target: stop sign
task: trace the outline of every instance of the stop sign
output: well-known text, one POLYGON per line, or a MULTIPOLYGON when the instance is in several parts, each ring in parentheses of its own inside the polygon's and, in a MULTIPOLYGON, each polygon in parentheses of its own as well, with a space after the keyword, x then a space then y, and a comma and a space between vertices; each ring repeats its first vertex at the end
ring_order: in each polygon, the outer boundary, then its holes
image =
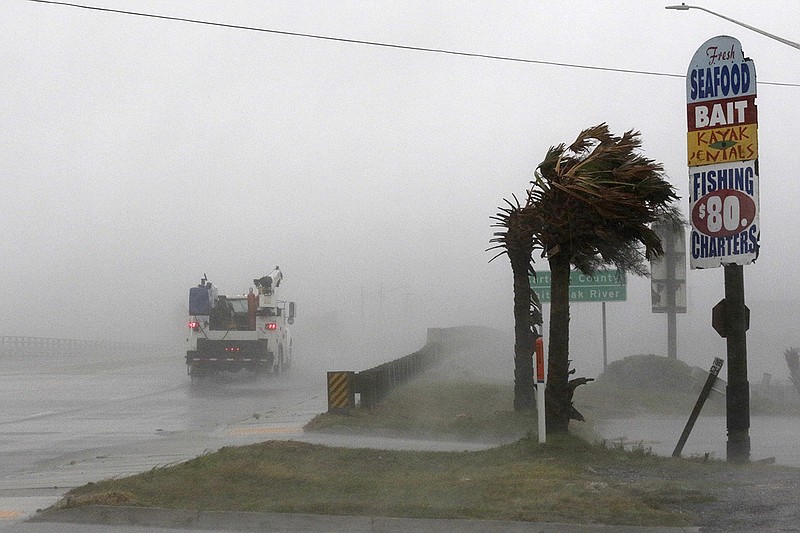
MULTIPOLYGON (((722 338, 727 338, 726 321, 726 301, 724 298, 714 306, 712 310, 712 326, 722 338)), ((745 331, 749 329, 750 321, 750 309, 745 305, 745 331)))

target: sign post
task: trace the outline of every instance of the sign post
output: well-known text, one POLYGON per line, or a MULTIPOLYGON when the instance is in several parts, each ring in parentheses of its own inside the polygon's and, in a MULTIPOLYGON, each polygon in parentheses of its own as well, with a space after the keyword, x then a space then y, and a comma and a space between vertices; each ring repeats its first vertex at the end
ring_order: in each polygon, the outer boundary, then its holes
POLYGON ((691 231, 690 238, 690 268, 694 269, 724 267, 725 290, 724 317, 728 363, 728 385, 726 391, 727 425, 727 460, 733 462, 748 462, 750 455, 749 383, 747 379, 746 320, 743 266, 754 262, 759 252, 759 189, 756 90, 756 72, 754 62, 743 55, 740 42, 731 36, 718 36, 710 39, 698 48, 691 61, 686 77, 688 131, 687 135, 691 231))
POLYGON ((677 359, 677 313, 687 313, 685 233, 683 226, 674 227, 672 223, 658 222, 653 225, 653 229, 662 241, 665 254, 651 261, 651 304, 653 313, 667 313, 667 335, 668 357, 677 359))
POLYGON ((545 377, 544 346, 542 337, 536 338, 535 351, 536 360, 537 408, 538 432, 538 439, 540 444, 546 442, 546 427, 545 404, 545 377))
POLYGON ((695 53, 687 73, 687 134, 691 230, 690 243, 690 265, 692 269, 717 267, 728 264, 747 265, 756 259, 759 247, 757 137, 756 74, 753 60, 744 59, 739 41, 730 36, 717 36, 704 43, 695 53))
MULTIPOLYGON (((626 278, 614 269, 596 271, 593 275, 587 275, 577 271, 570 272, 570 302, 588 302, 627 301, 626 278)), ((537 293, 541 302, 546 303, 551 301, 551 273, 547 271, 538 271, 536 277, 530 276, 530 284, 533 291, 537 293)))
POLYGON ((707 379, 703 387, 687 423, 672 454, 672 457, 680 457, 681 453, 706 400, 708 397, 723 365, 723 359, 715 357, 707 379))
MULTIPOLYGON (((587 275, 577 271, 570 272, 570 302, 602 302, 603 369, 606 370, 607 362, 606 301, 626 301, 627 297, 626 277, 615 269, 597 270, 593 275, 587 275)), ((530 276, 531 289, 536 293, 542 303, 551 302, 551 273, 547 271, 538 271, 536 277, 530 276)))

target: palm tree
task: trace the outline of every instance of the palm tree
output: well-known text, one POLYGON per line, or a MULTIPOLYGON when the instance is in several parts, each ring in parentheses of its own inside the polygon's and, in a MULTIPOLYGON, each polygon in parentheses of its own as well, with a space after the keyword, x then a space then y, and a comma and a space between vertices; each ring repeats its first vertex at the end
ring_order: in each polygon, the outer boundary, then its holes
MULTIPOLYGON (((567 432, 570 419, 584 420, 571 403, 575 388, 591 380, 587 378, 569 378, 575 371, 569 369, 569 278, 572 267, 590 275, 602 265, 613 265, 622 273, 647 274, 646 261, 663 254, 661 241, 648 225, 661 216, 680 216, 671 204, 678 198, 672 185, 664 179, 662 165, 637 153, 641 143, 638 132, 628 131, 621 137, 613 136, 605 123, 583 130, 569 147, 562 144, 550 148, 536 172, 524 206, 509 204, 512 209, 503 212, 495 218, 507 232, 495 234, 495 241, 512 259, 512 252, 521 256, 511 260, 519 265, 522 253, 527 253, 525 266, 530 267, 533 252, 538 249, 548 260, 551 273, 551 295, 546 406, 548 432, 567 432), (530 248, 525 248, 510 238, 526 238, 529 234, 532 241, 530 248)), ((519 275, 515 270, 515 325, 517 318, 517 283, 519 275)))
POLYGON ((514 202, 504 199, 508 206, 499 208, 500 212, 491 218, 497 222, 491 226, 505 229, 495 233, 490 242, 498 244, 489 248, 501 250, 491 261, 502 255, 508 255, 511 264, 514 293, 514 311, 515 333, 514 358, 514 409, 518 411, 532 408, 534 404, 534 389, 532 360, 535 340, 533 328, 535 318, 531 311, 538 299, 534 300, 535 294, 530 287, 529 274, 533 273, 532 258, 534 243, 534 228, 527 213, 530 207, 521 205, 517 197, 513 196, 514 202))

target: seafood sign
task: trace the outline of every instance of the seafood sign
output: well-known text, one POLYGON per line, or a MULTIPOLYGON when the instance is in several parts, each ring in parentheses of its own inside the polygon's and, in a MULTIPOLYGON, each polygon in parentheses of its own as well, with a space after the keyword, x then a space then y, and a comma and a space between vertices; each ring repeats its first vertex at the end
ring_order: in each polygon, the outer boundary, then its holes
POLYGON ((696 52, 690 64, 686 77, 687 100, 687 158, 689 169, 689 194, 691 229, 689 248, 691 269, 717 267, 723 264, 749 264, 755 260, 759 252, 758 149, 755 65, 751 59, 744 57, 738 40, 728 36, 717 36, 704 43, 696 52))

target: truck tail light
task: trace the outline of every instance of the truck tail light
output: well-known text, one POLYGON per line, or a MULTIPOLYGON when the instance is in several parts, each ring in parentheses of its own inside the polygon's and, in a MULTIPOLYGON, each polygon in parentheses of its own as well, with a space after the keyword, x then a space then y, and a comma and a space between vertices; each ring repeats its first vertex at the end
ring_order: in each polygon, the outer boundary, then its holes
POLYGON ((267 323, 266 325, 266 329, 269 330, 277 330, 277 323, 273 323, 267 323))
POLYGON ((199 323, 196 321, 189 321, 188 324, 189 328, 193 330, 197 330, 199 326, 199 323))

